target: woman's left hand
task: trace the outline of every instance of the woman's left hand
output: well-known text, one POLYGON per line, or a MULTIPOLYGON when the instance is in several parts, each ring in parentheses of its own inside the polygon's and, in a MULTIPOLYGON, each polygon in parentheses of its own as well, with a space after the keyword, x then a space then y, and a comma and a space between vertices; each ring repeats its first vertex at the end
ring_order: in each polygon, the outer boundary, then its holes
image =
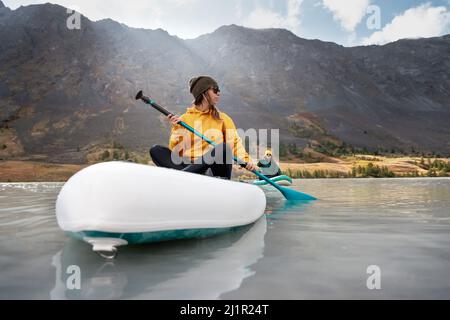
POLYGON ((246 169, 251 171, 255 171, 259 169, 258 168, 253 162, 249 161, 246 166, 246 169))

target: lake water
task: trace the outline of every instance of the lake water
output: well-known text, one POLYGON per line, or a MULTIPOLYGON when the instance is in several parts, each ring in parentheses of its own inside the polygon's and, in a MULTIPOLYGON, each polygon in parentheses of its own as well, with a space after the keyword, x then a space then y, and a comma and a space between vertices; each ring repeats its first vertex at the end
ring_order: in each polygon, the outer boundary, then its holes
POLYGON ((118 257, 112 262, 107 262, 91 251, 90 245, 67 237, 58 227, 55 217, 55 202, 62 183, 32 183, 14 184, 0 183, 0 299, 259 299, 406 299, 450 299, 450 178, 406 179, 338 179, 296 180, 292 187, 318 197, 318 201, 300 204, 286 202, 276 191, 266 188, 267 202, 266 215, 253 225, 231 233, 207 239, 169 242, 120 248, 118 257), (72 271, 69 266, 78 266, 81 273, 81 289, 71 289, 66 286, 72 271))

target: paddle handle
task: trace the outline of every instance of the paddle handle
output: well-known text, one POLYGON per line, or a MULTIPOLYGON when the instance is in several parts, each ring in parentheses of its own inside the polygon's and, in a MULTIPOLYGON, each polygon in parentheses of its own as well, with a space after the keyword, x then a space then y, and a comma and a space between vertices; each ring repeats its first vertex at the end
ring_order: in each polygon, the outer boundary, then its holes
POLYGON ((166 109, 155 102, 155 101, 148 97, 143 95, 141 90, 139 92, 136 96, 136 100, 140 99, 144 101, 146 103, 150 105, 162 113, 167 116, 172 115, 174 114, 170 112, 166 109))

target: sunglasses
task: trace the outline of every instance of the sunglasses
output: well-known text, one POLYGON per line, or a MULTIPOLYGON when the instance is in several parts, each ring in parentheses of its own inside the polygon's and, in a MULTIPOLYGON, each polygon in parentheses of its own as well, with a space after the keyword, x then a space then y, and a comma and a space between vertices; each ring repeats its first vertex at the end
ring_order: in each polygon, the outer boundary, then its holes
POLYGON ((211 90, 214 90, 212 91, 216 94, 220 92, 220 91, 219 87, 212 87, 211 90))

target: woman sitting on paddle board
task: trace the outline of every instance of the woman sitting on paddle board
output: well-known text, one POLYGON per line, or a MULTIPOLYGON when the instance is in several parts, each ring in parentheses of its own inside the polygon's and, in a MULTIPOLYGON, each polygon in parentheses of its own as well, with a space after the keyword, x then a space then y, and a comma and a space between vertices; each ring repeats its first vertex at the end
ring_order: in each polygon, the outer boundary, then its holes
POLYGON ((173 125, 169 144, 169 148, 158 145, 153 146, 149 151, 154 163, 158 166, 176 169, 190 172, 204 174, 209 167, 215 176, 231 179, 233 155, 247 162, 246 170, 258 170, 243 147, 242 142, 237 133, 233 120, 225 113, 218 111, 217 106, 220 99, 220 91, 217 82, 209 76, 200 76, 189 80, 190 93, 194 96, 194 103, 182 116, 168 115, 168 119, 173 125), (194 128, 205 136, 218 144, 214 147, 179 125, 178 121, 182 121, 194 128))

